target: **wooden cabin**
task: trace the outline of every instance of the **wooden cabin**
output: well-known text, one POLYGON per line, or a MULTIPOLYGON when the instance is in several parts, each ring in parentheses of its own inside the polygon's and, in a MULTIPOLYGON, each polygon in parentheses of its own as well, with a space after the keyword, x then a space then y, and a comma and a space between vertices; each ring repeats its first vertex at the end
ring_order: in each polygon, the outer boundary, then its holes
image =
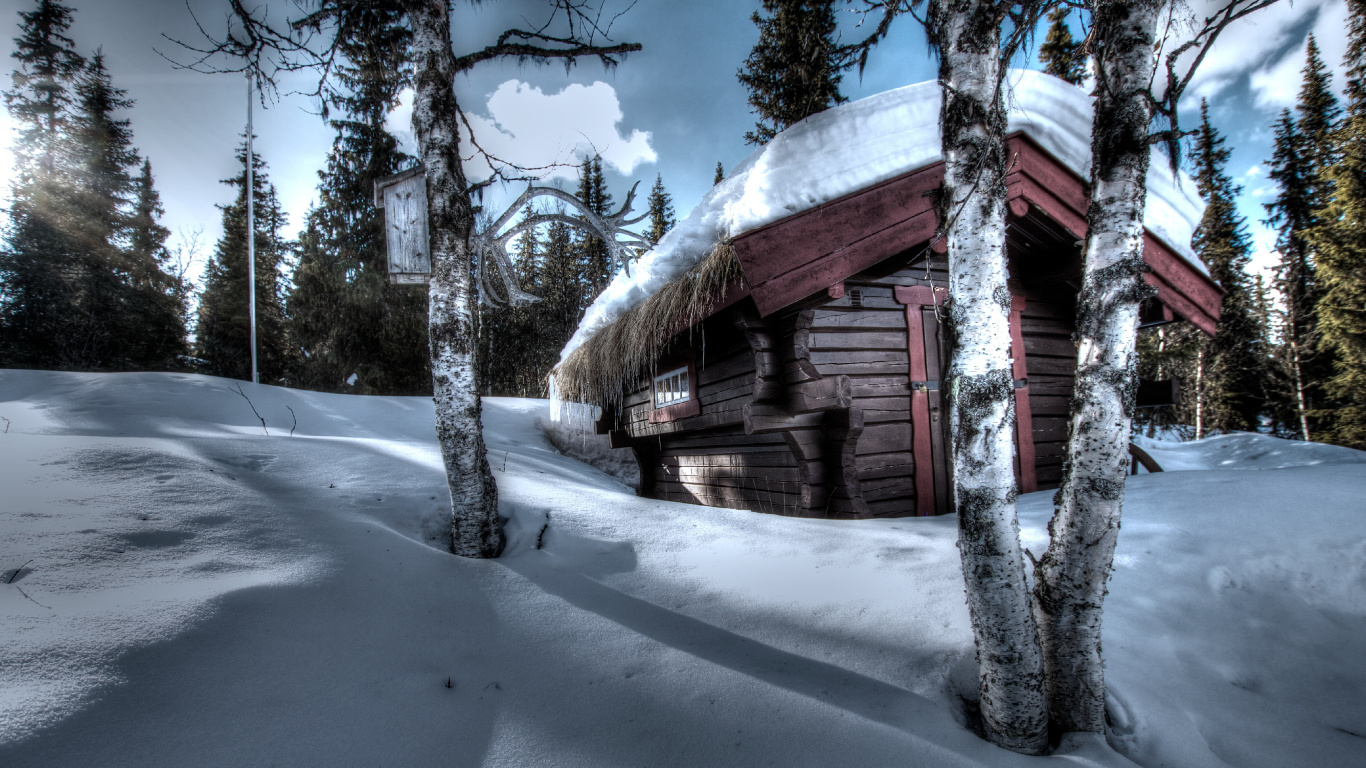
MULTIPOLYGON (((803 517, 854 518, 941 514, 952 510, 945 407, 939 388, 950 356, 941 310, 948 284, 946 257, 930 245, 939 222, 929 192, 942 183, 941 161, 742 234, 709 259, 734 259, 728 280, 697 313, 674 325, 618 393, 610 385, 595 391, 603 413, 596 430, 609 435, 612 447, 632 449, 641 469, 640 496, 803 517)), ((1076 354, 1072 339, 1088 199, 1084 181, 1022 132, 1008 137, 1009 155, 1017 158, 1008 178, 1008 246, 1017 428, 1017 474, 1021 493, 1059 485, 1076 354)), ((1144 324, 1187 320, 1210 334, 1215 330, 1222 290, 1202 271, 1149 231, 1144 251, 1156 297, 1143 308, 1144 324)), ((594 364, 600 333, 567 359, 557 377, 594 364)))

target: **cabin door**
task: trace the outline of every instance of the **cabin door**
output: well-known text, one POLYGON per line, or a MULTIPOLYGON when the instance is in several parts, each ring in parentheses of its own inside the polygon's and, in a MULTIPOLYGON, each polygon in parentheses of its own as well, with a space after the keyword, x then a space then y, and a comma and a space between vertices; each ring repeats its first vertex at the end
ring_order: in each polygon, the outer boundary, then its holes
MULTIPOLYGON (((913 464, 917 515, 937 515, 952 511, 949 477, 947 413, 941 390, 941 382, 948 366, 949 353, 942 324, 942 307, 947 292, 945 288, 921 286, 896 286, 895 298, 906 307, 913 464)), ((1016 445, 1015 468, 1020 491, 1026 493, 1036 491, 1034 448, 1023 330, 1024 297, 1015 296, 1010 315, 1012 374, 1014 380, 1016 415, 1016 445)))

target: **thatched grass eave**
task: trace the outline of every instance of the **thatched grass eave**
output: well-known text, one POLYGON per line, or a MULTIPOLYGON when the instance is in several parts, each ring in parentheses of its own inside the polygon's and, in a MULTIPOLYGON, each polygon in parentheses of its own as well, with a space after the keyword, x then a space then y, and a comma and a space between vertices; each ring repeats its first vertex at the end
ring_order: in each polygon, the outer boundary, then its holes
POLYGON ((711 252, 696 265, 587 340, 553 371, 558 397, 564 400, 599 405, 619 403, 626 391, 635 389, 648 379, 659 356, 673 337, 710 316, 717 308, 726 304, 727 294, 748 290, 734 248, 729 238, 716 243, 711 252))

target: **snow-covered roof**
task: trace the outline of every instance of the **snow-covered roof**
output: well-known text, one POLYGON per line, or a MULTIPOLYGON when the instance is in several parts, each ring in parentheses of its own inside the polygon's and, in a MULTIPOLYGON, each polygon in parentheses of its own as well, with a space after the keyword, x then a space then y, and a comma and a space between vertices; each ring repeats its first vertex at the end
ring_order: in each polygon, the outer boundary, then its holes
MULTIPOLYGON (((941 160, 939 117, 941 99, 938 83, 931 81, 892 90, 821 112, 793 125, 748 156, 648 253, 632 267, 630 275, 621 272, 594 302, 560 355, 562 362, 585 341, 705 258, 720 239, 736 236, 941 160)), ((1089 179, 1090 159, 1091 98, 1084 90, 1037 71, 1017 70, 1011 72, 1009 132, 1023 131, 1077 175, 1089 179)), ((1166 158, 1159 155, 1149 165, 1145 227, 1204 274, 1209 274, 1189 245, 1204 208, 1192 182, 1184 173, 1173 178, 1166 158)))

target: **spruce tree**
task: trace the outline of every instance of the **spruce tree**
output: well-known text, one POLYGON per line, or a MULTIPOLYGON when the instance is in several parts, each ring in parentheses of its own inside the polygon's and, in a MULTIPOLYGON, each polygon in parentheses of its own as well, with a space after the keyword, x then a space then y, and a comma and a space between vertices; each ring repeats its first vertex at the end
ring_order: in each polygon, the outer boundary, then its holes
MULTIPOLYGON (((590 232, 579 232, 576 239, 581 264, 582 296, 579 308, 580 312, 590 304, 606 287, 614 277, 610 254, 604 241, 590 232)), ((600 156, 596 155, 590 158, 586 157, 580 169, 580 177, 577 195, 593 213, 608 214, 613 198, 607 190, 600 156)))
POLYGON ((547 226, 538 282, 541 300, 536 305, 540 331, 543 342, 541 361, 547 372, 550 366, 558 363, 558 354, 577 328, 584 306, 583 299, 581 265, 570 228, 561 222, 554 222, 547 226))
POLYGON ((1244 220, 1236 211, 1236 199, 1242 190, 1224 171, 1230 154, 1224 140, 1210 122, 1207 102, 1202 101, 1200 126, 1195 139, 1196 187, 1206 203, 1204 214, 1192 240, 1195 249, 1209 269, 1212 277, 1224 288, 1217 334, 1205 342, 1203 359, 1207 367, 1203 385, 1202 428, 1212 431, 1257 431, 1265 398, 1265 377, 1266 357, 1252 282, 1247 272, 1251 247, 1244 220))
POLYGON ((1074 85, 1081 85, 1087 73, 1087 58, 1082 52, 1082 43, 1074 40, 1066 22, 1071 10, 1070 6, 1060 5, 1048 14, 1049 26, 1044 43, 1039 47, 1039 59, 1044 65, 1045 72, 1074 85))
POLYGON ((73 10, 51 0, 40 0, 34 12, 20 12, 21 30, 13 56, 19 65, 12 75, 12 88, 4 93, 6 105, 15 124, 14 172, 6 247, 0 251, 0 365, 11 367, 68 367, 72 341, 68 319, 76 315, 81 284, 78 250, 70 234, 72 178, 70 172, 69 136, 76 77, 83 71, 84 59, 75 51, 73 41, 65 35, 71 24, 73 10))
MULTIPOLYGON (((498 396, 545 397, 542 379, 548 371, 547 352, 557 355, 558 351, 543 350, 542 330, 538 322, 539 303, 523 306, 494 306, 486 301, 482 307, 480 329, 484 337, 481 341, 483 378, 485 383, 485 394, 498 396)), ((540 281, 541 240, 535 228, 525 231, 516 241, 516 252, 513 258, 514 275, 523 290, 539 296, 542 289, 540 281)), ((529 207, 525 215, 533 215, 529 207)), ((500 282, 495 273, 494 282, 500 282)))
POLYGON ((1332 134, 1332 162, 1323 171, 1324 186, 1332 191, 1307 239, 1315 251, 1317 274, 1323 293, 1317 308, 1323 347, 1333 355, 1333 372, 1324 389, 1334 401, 1331 409, 1319 414, 1326 422, 1323 438, 1334 443, 1366 450, 1366 0, 1349 0, 1349 45, 1346 58, 1348 80, 1346 116, 1332 134))
POLYGON ((430 361, 427 340, 427 294, 421 287, 389 284, 383 211, 374 208, 374 181, 411 165, 413 160, 399 150, 396 140, 384 129, 385 118, 407 81, 406 50, 411 33, 402 23, 401 8, 395 3, 378 3, 352 15, 352 23, 339 37, 340 64, 335 71, 335 87, 326 94, 327 109, 339 115, 328 122, 337 134, 324 171, 320 172, 319 204, 309 212, 300 239, 299 262, 287 303, 292 338, 302 348, 298 384, 313 389, 392 395, 413 395, 431 393, 430 361))
POLYGON ((97 52, 76 82, 77 107, 72 121, 71 164, 73 182, 68 226, 77 250, 71 265, 79 270, 80 291, 79 310, 67 323, 75 343, 69 354, 80 354, 72 363, 84 369, 141 367, 131 359, 141 330, 132 284, 133 267, 123 250, 133 191, 132 169, 138 164, 129 120, 116 118, 114 113, 129 109, 133 103, 123 90, 113 87, 101 53, 97 52))
POLYGON ((671 196, 665 189, 662 183, 662 176, 659 173, 648 197, 649 227, 645 235, 647 240, 653 245, 657 245, 662 238, 676 223, 675 214, 671 196))
MULTIPOLYGON (((239 174, 222 182, 238 190, 233 204, 219 207, 223 212, 223 233, 207 266, 197 322, 195 351, 206 373, 250 381, 250 334, 247 256, 246 175, 247 155, 244 142, 236 153, 243 170, 239 174)), ((257 347, 259 376, 263 383, 286 384, 294 364, 293 346, 287 339, 281 298, 279 267, 286 256, 278 229, 285 222, 259 156, 254 154, 253 187, 255 214, 255 285, 257 308, 257 347)))
POLYGON ((721 161, 718 161, 715 168, 713 184, 714 186, 725 179, 724 167, 721 161))
POLYGON ((1332 191, 1325 169, 1335 157, 1330 133, 1341 112, 1331 86, 1331 75, 1323 63, 1312 35, 1306 46, 1306 63, 1295 113, 1283 112, 1275 130, 1275 146, 1268 176, 1278 184, 1277 198, 1265 206, 1268 216, 1266 223, 1278 231, 1276 250, 1280 255, 1275 284, 1285 303, 1281 348, 1274 357, 1283 370, 1277 378, 1285 385, 1273 388, 1270 393, 1277 421, 1294 423, 1296 434, 1305 439, 1316 439, 1318 430, 1316 414, 1330 410, 1321 386, 1332 374, 1332 353, 1320 345, 1318 306, 1322 292, 1317 275, 1316 256, 1307 234, 1319 224, 1319 217, 1332 191))
POLYGON ((754 130, 745 134, 746 142, 753 144, 765 144, 780 131, 805 118, 847 100, 839 92, 843 66, 838 62, 833 0, 763 0, 764 15, 755 12, 750 19, 759 29, 759 39, 736 76, 749 92, 749 102, 758 118, 754 130))
POLYGON ((159 221, 164 212, 159 194, 155 188, 150 161, 144 159, 139 175, 133 180, 133 212, 127 223, 127 242, 125 258, 134 306, 130 319, 137 331, 130 340, 130 356, 140 367, 163 370, 181 368, 181 359, 187 352, 185 306, 186 287, 179 278, 167 272, 170 256, 166 243, 170 233, 159 221))

